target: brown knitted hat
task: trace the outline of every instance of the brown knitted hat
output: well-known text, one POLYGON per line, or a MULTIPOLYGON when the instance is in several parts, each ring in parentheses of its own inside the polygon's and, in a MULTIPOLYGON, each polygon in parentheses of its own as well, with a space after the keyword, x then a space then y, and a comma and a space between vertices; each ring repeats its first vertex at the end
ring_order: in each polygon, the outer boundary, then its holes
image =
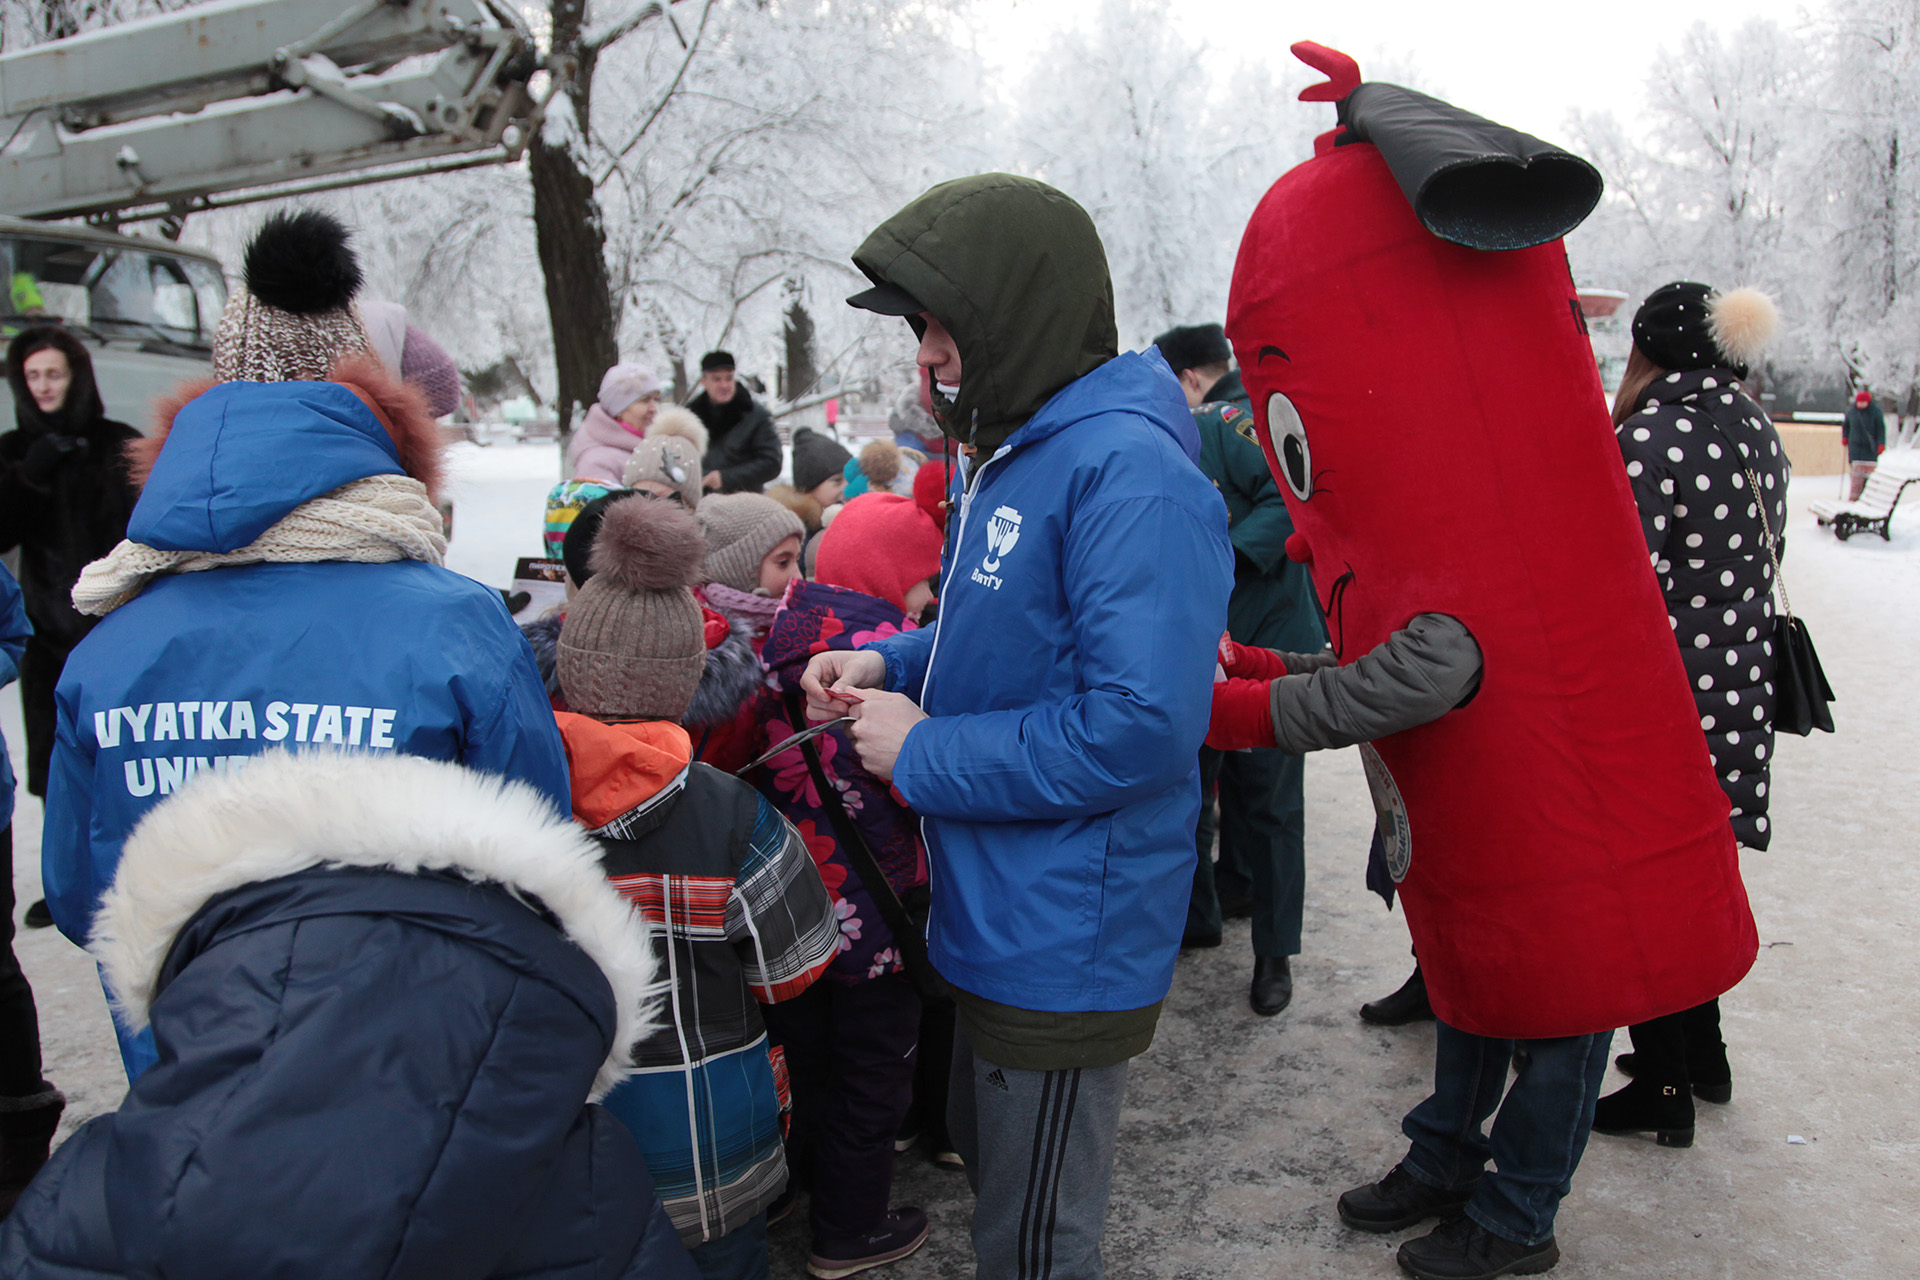
POLYGON ((805 528, 799 517, 782 504, 762 494, 739 493, 706 497, 699 505, 699 518, 706 532, 706 578, 744 592, 753 592, 759 588, 761 563, 768 553, 789 536, 805 537, 805 528))
POLYGON ((557 643, 557 670, 563 695, 574 713, 604 718, 677 720, 684 715, 706 666, 703 614, 688 588, 699 580, 705 544, 695 516, 673 502, 638 496, 614 502, 607 507, 591 553, 592 577, 577 593, 566 615, 557 643))
POLYGON ((275 214, 266 219, 244 253, 243 287, 229 300, 217 328, 214 346, 215 377, 222 381, 276 382, 298 380, 328 380, 339 358, 374 349, 352 302, 363 280, 346 227, 330 215, 311 210, 275 214))

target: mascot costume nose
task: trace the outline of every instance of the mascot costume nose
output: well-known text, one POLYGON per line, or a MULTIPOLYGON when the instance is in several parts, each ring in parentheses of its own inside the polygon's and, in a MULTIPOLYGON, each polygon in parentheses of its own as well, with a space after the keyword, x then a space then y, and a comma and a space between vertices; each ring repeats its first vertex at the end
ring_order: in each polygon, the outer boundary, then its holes
MULTIPOLYGON (((1245 233, 1234 272, 1227 327, 1254 408, 1254 429, 1298 528, 1288 552, 1310 568, 1338 663, 1271 682, 1272 724, 1299 723, 1295 701, 1327 691, 1431 622, 1462 629, 1479 655, 1478 680, 1437 718, 1383 734, 1361 747, 1386 849, 1436 1015, 1452 1027, 1491 1038, 1550 1038, 1610 1029, 1693 1007, 1733 987, 1750 967, 1758 947, 1728 814, 1641 532, 1561 239, 1595 207, 1601 178, 1580 158, 1416 92, 1361 79, 1346 55, 1304 42, 1293 52, 1330 78, 1300 96, 1337 103, 1339 126, 1265 194, 1245 233)), ((1339 733, 1304 742, 1297 733, 1283 748, 1340 745, 1339 733)), ((1328 661, 1292 658, 1288 670, 1328 661)))

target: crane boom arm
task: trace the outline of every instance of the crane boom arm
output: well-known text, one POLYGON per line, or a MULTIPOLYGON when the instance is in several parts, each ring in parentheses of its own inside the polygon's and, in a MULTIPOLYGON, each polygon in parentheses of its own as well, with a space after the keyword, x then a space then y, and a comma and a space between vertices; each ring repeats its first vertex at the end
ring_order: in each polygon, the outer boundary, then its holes
POLYGON ((0 214, 39 218, 108 214, 122 220, 327 186, 515 158, 538 121, 541 107, 527 87, 537 64, 532 38, 510 5, 497 0, 215 0, 210 2, 0 56, 0 214))

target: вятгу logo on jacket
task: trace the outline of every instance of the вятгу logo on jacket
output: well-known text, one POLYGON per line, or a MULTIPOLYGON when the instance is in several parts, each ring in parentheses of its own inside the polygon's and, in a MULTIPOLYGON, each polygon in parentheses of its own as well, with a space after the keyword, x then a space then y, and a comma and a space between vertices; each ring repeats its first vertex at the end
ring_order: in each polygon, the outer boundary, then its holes
POLYGON ((970 575, 974 581, 998 590, 1002 582, 997 576, 1002 559, 1007 556, 1018 542, 1022 517, 1019 511, 1006 505, 996 509, 988 524, 986 534, 988 549, 980 567, 970 575))

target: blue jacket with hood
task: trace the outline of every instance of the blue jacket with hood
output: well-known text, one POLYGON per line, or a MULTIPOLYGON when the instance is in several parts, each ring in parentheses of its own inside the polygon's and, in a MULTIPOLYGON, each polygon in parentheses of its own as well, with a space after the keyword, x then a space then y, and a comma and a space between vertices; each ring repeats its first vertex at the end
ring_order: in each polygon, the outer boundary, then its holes
MULTIPOLYGON (((494 590, 436 565, 403 559, 387 563, 267 563, 163 575, 102 620, 70 656, 56 690, 57 728, 43 840, 43 880, 49 907, 64 935, 85 946, 98 899, 113 877, 126 836, 147 810, 203 770, 224 771, 271 747, 313 744, 447 760, 530 783, 567 815, 569 790, 564 751, 529 648, 494 590)), ((357 479, 405 472, 393 435, 345 384, 322 382, 229 383, 210 388, 178 411, 129 522, 128 540, 162 549, 229 552, 248 545, 296 507, 357 479)), ((120 1031, 130 1077, 152 1063, 150 1039, 120 1031)), ((393 421, 405 408, 367 387, 393 421)))
POLYGON ((1194 867, 1198 753, 1209 724, 1213 672, 1234 574, 1224 503, 1195 465, 1199 437, 1177 381, 1157 351, 1116 356, 1111 289, 1098 239, 1083 211, 1050 187, 1004 174, 937 186, 873 234, 854 258, 872 279, 904 289, 952 333, 964 368, 956 396, 935 396, 943 421, 966 423, 979 456, 949 526, 937 624, 868 645, 887 659, 887 688, 913 696, 930 718, 912 728, 893 770, 893 784, 924 820, 933 898, 927 945, 935 968, 959 988, 1005 1005, 1036 1011, 1124 1011, 1154 1005, 1169 992, 1194 867))

